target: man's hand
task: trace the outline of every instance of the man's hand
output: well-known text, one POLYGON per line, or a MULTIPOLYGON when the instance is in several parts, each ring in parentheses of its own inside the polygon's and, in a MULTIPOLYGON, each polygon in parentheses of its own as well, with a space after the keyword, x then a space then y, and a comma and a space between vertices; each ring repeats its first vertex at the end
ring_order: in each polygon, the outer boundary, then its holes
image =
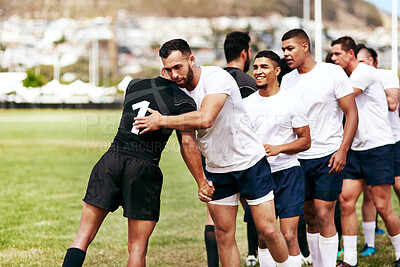
POLYGON ((346 163, 347 154, 346 152, 339 149, 338 151, 334 153, 330 159, 328 166, 328 167, 332 167, 330 171, 329 170, 329 174, 333 174, 341 172, 344 168, 346 163))
POLYGON ((151 114, 151 115, 144 117, 135 117, 134 120, 133 126, 139 129, 143 129, 144 128, 145 129, 140 132, 140 134, 143 134, 149 131, 155 131, 160 129, 161 127, 161 121, 162 115, 157 111, 150 108, 148 108, 148 112, 152 113, 151 114))
POLYGON ((280 152, 281 154, 281 150, 280 146, 272 146, 274 145, 265 144, 264 147, 266 155, 266 157, 273 156, 275 156, 279 154, 280 152))
POLYGON ((213 185, 212 181, 207 181, 209 180, 205 179, 203 184, 199 187, 198 194, 199 199, 203 202, 210 202, 213 195, 215 189, 213 185))

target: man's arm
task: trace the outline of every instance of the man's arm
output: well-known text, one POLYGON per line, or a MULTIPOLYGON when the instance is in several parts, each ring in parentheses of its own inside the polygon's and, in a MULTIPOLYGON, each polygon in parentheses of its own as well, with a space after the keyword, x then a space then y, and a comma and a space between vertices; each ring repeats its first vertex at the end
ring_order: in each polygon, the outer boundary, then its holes
POLYGON ((354 91, 359 90, 358 94, 350 94, 339 99, 338 100, 339 105, 343 112, 346 118, 343 134, 343 139, 341 145, 338 150, 338 151, 333 154, 329 162, 328 167, 332 167, 329 173, 337 173, 342 171, 346 163, 347 153, 350 147, 358 126, 358 114, 357 107, 355 101, 355 95, 358 95, 362 90, 355 88, 354 87, 354 91))
POLYGON ((290 143, 274 146, 267 144, 264 145, 265 151, 267 155, 267 157, 270 156, 274 156, 279 154, 280 153, 291 154, 295 154, 306 150, 311 147, 311 143, 310 130, 308 125, 303 127, 293 129, 295 132, 298 138, 290 143))
POLYGON ((149 109, 152 114, 146 117, 136 117, 134 125, 135 126, 140 129, 145 128, 140 134, 142 134, 148 131, 152 131, 160 129, 162 127, 173 129, 184 130, 192 130, 203 129, 211 127, 214 123, 219 113, 223 107, 227 97, 227 95, 222 93, 212 94, 206 95, 201 104, 200 110, 194 111, 179 115, 169 116, 163 116, 157 111, 149 109))
POLYGON ((195 180, 198 186, 198 196, 201 201, 206 202, 210 202, 214 191, 214 188, 211 181, 208 181, 205 176, 202 166, 200 153, 195 136, 194 132, 190 131, 191 132, 177 132, 178 141, 179 141, 181 149, 181 154, 188 168, 195 180))
POLYGON ((358 88, 353 87, 354 92, 354 96, 356 97, 361 93, 364 91, 358 88))
POLYGON ((387 99, 388 107, 390 111, 395 111, 397 108, 399 101, 399 88, 387 88, 389 89, 385 89, 386 99, 387 99))

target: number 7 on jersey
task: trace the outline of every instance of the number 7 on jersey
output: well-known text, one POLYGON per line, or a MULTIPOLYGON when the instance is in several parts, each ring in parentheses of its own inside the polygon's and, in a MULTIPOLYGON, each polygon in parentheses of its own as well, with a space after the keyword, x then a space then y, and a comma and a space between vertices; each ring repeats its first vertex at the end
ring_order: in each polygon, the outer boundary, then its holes
MULTIPOLYGON (((142 101, 132 105, 132 111, 139 109, 139 110, 136 117, 144 117, 149 106, 150 102, 143 100, 145 101, 142 101)), ((133 125, 131 132, 137 135, 138 135, 139 131, 139 129, 134 126, 133 125)))

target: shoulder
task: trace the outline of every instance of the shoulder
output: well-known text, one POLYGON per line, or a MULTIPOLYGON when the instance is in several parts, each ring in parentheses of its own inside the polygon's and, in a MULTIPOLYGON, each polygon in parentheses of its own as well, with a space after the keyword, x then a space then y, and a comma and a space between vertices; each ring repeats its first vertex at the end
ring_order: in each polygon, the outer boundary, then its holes
POLYGON ((203 80, 204 86, 208 89, 214 88, 218 89, 227 88, 238 87, 236 82, 232 76, 226 71, 220 67, 216 66, 202 66, 201 69, 201 79, 203 80))
POLYGON ((354 70, 350 77, 354 79, 367 79, 369 80, 373 78, 379 77, 378 70, 373 67, 360 62, 354 70))
POLYGON ((218 66, 201 66, 201 71, 202 71, 201 75, 203 75, 208 78, 212 77, 214 78, 218 77, 228 79, 233 79, 231 75, 232 74, 230 74, 222 68, 218 66))

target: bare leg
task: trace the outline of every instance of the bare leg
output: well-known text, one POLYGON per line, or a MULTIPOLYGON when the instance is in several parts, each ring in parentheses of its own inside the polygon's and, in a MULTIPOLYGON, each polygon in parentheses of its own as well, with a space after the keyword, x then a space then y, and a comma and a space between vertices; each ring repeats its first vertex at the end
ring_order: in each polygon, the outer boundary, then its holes
POLYGON ((209 211, 215 224, 215 231, 218 247, 218 253, 222 267, 240 267, 240 257, 239 252, 235 238, 236 222, 236 218, 238 206, 228 206, 220 205, 208 204, 209 211))
POLYGON ((283 235, 287 245, 289 254, 291 256, 296 256, 300 254, 300 250, 297 237, 297 230, 299 218, 299 216, 298 216, 293 217, 280 219, 280 223, 281 231, 283 235))
POLYGON ((371 186, 366 186, 363 192, 362 212, 363 223, 364 222, 374 222, 376 219, 376 212, 377 212, 373 201, 371 189, 371 186))
POLYGON ((132 219, 128 219, 128 244, 129 258, 127 266, 130 267, 144 267, 146 264, 146 258, 148 242, 149 238, 155 227, 157 221, 148 221, 132 219))
POLYGON ((318 230, 321 236, 326 237, 331 237, 337 234, 334 222, 334 213, 336 202, 337 201, 327 201, 316 199, 315 198, 314 203, 316 214, 318 230))
POLYGON ((78 248, 84 251, 86 251, 88 247, 93 240, 97 233, 104 219, 107 215, 109 211, 102 209, 86 203, 84 203, 81 215, 80 225, 76 236, 73 242, 70 247, 73 248, 78 248))
POLYGON ((396 194, 399 200, 400 200, 400 176, 396 176, 395 179, 395 184, 393 186, 396 194))
POLYGON ((218 248, 215 233, 215 229, 214 222, 211 217, 208 206, 207 207, 207 218, 204 232, 204 236, 207 255, 207 266, 210 267, 219 267, 219 263, 218 248))
POLYGON ((265 240, 270 251, 272 256, 277 263, 285 262, 288 258, 288 252, 286 244, 282 234, 279 229, 276 221, 275 210, 274 202, 272 200, 256 205, 249 205, 256 226, 262 239, 265 240))
POLYGON ((382 218, 384 222, 390 236, 395 236, 400 234, 400 221, 398 217, 395 213, 392 207, 391 202, 391 190, 392 184, 383 184, 381 185, 372 186, 372 194, 375 205, 378 212, 382 218))
POLYGON ((360 179, 356 180, 350 179, 344 179, 343 182, 342 192, 339 197, 340 199, 341 220, 343 235, 352 236, 356 236, 358 231, 358 225, 356 211, 355 206, 358 199, 362 191, 365 181, 360 179))

